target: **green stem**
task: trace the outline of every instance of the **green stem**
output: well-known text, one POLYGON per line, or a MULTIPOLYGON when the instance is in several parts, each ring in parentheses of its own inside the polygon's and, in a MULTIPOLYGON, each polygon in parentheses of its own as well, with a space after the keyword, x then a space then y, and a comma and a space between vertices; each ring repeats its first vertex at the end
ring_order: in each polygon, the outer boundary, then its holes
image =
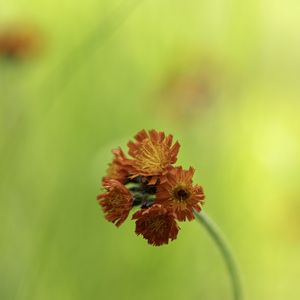
POLYGON ((205 228, 218 247, 222 255, 227 267, 229 275, 231 279, 233 294, 233 300, 240 300, 244 299, 243 295, 241 279, 237 262, 233 253, 230 246, 219 228, 202 210, 201 213, 194 211, 194 214, 196 218, 205 228))

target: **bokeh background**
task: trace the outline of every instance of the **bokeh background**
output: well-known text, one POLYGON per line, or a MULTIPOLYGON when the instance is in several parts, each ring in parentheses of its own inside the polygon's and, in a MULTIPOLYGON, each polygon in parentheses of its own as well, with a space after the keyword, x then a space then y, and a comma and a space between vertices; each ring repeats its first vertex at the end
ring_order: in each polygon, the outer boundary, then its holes
POLYGON ((95 199, 100 190, 100 181, 112 156, 110 150, 118 146, 126 147, 127 141, 142 128, 163 130, 174 135, 182 145, 178 161, 185 167, 193 165, 196 169, 195 181, 203 185, 206 195, 205 211, 218 223, 229 239, 240 263, 248 300, 300 300, 300 184, 300 121, 300 2, 272 0, 205 0, 201 1, 159 0, 88 0, 84 1, 56 0, 0 0, 0 7, 0 94, 0 299, 44 300, 143 299, 199 299, 208 300, 231 299, 230 285, 223 261, 206 232, 197 222, 182 223, 178 239, 167 246, 153 247, 134 234, 134 223, 130 220, 118 229, 106 221, 95 199), (7 51, 4 37, 9 29, 11 36, 29 35, 7 51), (16 51, 24 46, 26 51, 16 51))

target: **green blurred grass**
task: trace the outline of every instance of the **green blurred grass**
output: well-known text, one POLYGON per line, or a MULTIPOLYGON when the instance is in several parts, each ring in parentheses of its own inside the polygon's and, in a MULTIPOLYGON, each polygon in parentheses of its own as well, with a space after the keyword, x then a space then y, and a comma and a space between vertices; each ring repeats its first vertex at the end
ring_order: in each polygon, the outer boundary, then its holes
POLYGON ((38 24, 44 32, 46 44, 44 53, 35 60, 13 65, 0 61, 0 149, 1 153, 0 176, 0 217, 2 221, 0 253, 0 299, 222 299, 230 299, 229 283, 219 254, 205 233, 196 222, 184 224, 177 240, 166 247, 154 248, 133 233, 134 223, 128 222, 118 230, 104 220, 95 198, 99 191, 101 178, 111 157, 110 148, 126 145, 126 141, 142 128, 162 129, 178 138, 182 144, 179 160, 185 167, 196 166, 196 180, 203 185, 207 196, 206 210, 224 230, 239 258, 249 299, 298 299, 300 294, 299 284, 299 178, 300 152, 298 115, 300 110, 298 77, 299 69, 299 21, 295 13, 300 5, 295 3, 288 9, 285 4, 256 1, 207 2, 142 1, 116 31, 112 30, 109 38, 101 38, 92 30, 106 31, 98 24, 107 24, 108 31, 114 23, 114 10, 127 1, 87 1, 81 4, 70 1, 13 1, 1 4, 1 24, 12 20, 29 18, 38 24), (196 114, 176 117, 177 103, 165 102, 159 91, 163 88, 177 65, 184 74, 194 62, 208 58, 223 71, 211 88, 220 89, 209 101, 209 107, 199 107, 196 114), (91 33, 96 36, 94 45, 86 46, 91 33))

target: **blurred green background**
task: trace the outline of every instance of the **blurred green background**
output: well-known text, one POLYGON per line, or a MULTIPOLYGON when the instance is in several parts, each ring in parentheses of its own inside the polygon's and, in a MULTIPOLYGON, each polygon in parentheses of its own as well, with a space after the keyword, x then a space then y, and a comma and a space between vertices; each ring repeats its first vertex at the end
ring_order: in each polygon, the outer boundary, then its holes
POLYGON ((39 30, 43 46, 38 56, 19 59, 0 57, 0 219, 0 299, 56 300, 109 299, 197 299, 210 300, 231 299, 230 285, 222 259, 209 237, 197 222, 181 223, 181 231, 176 241, 162 247, 152 247, 134 233, 134 223, 130 220, 118 229, 106 221, 95 199, 100 190, 100 181, 112 156, 109 150, 118 146, 126 147, 127 140, 142 128, 163 130, 174 135, 182 145, 178 160, 184 167, 195 166, 196 172, 195 181, 203 185, 206 195, 205 210, 219 225, 228 237, 240 262, 248 300, 300 300, 300 185, 300 121, 300 2, 270 0, 232 1, 126 0, 87 0, 83 2, 66 0, 0 0, 0 28, 19 22, 34 24, 39 30))

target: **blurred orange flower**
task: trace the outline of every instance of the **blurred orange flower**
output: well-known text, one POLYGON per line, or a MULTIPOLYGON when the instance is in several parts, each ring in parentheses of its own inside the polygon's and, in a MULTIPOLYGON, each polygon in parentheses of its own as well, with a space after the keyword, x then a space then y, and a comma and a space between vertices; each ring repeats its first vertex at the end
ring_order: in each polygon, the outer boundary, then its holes
POLYGON ((0 28, 0 56, 7 58, 14 59, 23 59, 32 56, 36 55, 41 49, 41 35, 35 27, 25 24, 13 24, 15 25, 7 26, 4 28, 0 28))

